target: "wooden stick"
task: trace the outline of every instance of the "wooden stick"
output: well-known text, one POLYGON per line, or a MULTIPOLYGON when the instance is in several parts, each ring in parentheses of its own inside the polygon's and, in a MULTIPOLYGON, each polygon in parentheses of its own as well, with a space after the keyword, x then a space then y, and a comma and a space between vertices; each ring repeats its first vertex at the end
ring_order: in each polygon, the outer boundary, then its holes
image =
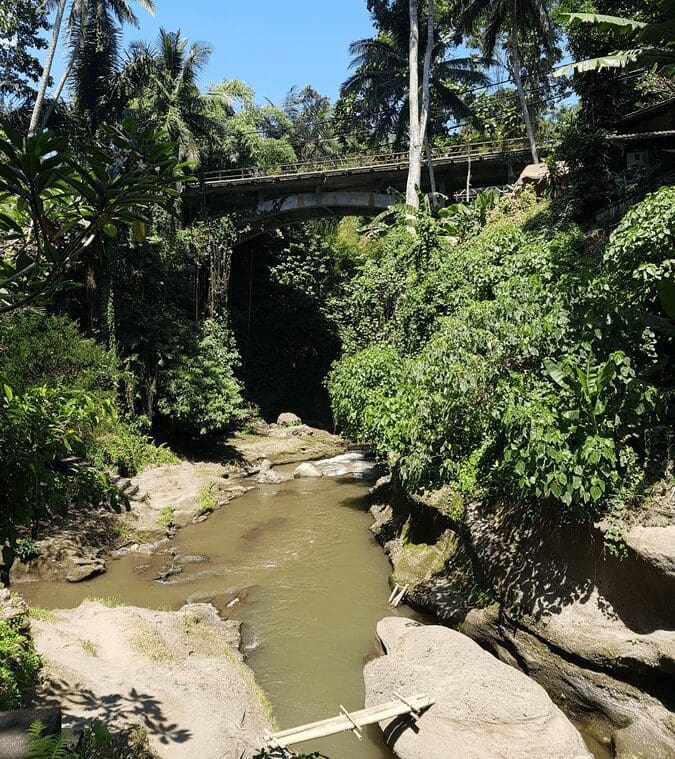
POLYGON ((353 719, 350 714, 343 705, 339 705, 340 710, 349 720, 353 724, 354 728, 352 732, 354 733, 358 740, 362 740, 361 730, 359 726, 353 719))
POLYGON ((393 605, 396 609, 401 602, 405 596, 409 588, 409 585, 405 585, 402 589, 398 597, 394 600, 393 605))
POLYGON ((399 590, 399 585, 395 583, 394 587, 391 592, 388 601, 388 603, 392 603, 394 598, 398 592, 399 590))
POLYGON ((433 704, 435 700, 422 694, 418 694, 413 696, 373 707, 352 713, 342 714, 328 719, 275 733, 271 737, 277 747, 285 748, 291 745, 348 731, 353 731, 366 725, 387 721, 415 710, 419 713, 433 704))
POLYGON ((402 696, 395 691, 393 695, 409 707, 411 712, 415 715, 419 715, 419 710, 407 699, 402 696))

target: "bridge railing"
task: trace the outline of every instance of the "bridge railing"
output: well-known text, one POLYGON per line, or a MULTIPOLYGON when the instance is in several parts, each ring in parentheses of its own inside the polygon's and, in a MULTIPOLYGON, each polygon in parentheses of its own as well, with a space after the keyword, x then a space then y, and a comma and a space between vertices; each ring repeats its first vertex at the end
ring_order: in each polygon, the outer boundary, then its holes
MULTIPOLYGON (((324 174, 334 172, 338 173, 346 169, 400 167, 408 162, 408 151, 403 152, 364 154, 305 161, 279 165, 272 168, 246 167, 205 172, 202 178, 204 183, 227 183, 238 184, 252 181, 271 181, 317 173, 324 174)), ((445 161, 460 160, 489 155, 498 155, 529 150, 529 144, 526 139, 514 138, 500 141, 488 141, 454 145, 447 147, 437 148, 432 151, 432 161, 441 163, 445 161)))

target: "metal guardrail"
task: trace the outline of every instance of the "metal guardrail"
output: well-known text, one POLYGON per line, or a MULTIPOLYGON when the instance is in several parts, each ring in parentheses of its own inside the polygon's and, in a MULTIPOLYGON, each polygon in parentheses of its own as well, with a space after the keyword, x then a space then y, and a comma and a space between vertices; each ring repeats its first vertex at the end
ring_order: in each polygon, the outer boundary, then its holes
MULTIPOLYGON (((203 174, 202 181, 206 184, 244 184, 250 182, 281 181, 316 174, 324 174, 339 173, 345 170, 398 168, 406 166, 408 162, 408 151, 395 153, 365 154, 331 158, 280 165, 271 170, 255 167, 210 171, 203 174)), ((480 142, 435 149, 432 153, 433 163, 474 158, 494 157, 508 153, 529 151, 529 144, 526 139, 516 138, 497 142, 492 141, 480 142)))

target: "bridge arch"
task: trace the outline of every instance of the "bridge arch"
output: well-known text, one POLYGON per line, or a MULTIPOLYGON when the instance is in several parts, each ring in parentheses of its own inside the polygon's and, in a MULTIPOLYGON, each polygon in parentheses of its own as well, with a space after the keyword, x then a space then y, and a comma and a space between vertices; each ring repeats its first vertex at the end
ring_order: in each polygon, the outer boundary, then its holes
POLYGON ((396 198, 390 194, 358 190, 341 190, 329 192, 298 193, 269 200, 262 200, 248 213, 243 216, 243 228, 239 237, 239 243, 245 242, 263 234, 268 231, 312 218, 354 216, 375 216, 381 213, 397 202, 396 198))

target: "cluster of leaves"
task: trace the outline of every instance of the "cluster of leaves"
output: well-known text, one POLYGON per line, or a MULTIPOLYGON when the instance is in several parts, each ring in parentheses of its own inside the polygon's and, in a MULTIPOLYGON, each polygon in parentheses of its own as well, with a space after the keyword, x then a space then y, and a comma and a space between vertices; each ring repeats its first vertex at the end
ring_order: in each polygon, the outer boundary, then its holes
POLYGON ((158 404, 159 412, 195 435, 203 435, 227 430, 246 417, 241 385, 233 374, 238 362, 238 356, 225 326, 216 320, 206 320, 199 328, 194 349, 183 356, 165 374, 163 382, 164 390, 158 404))
POLYGON ((19 708, 25 705, 25 699, 33 687, 40 667, 41 661, 30 636, 27 632, 28 626, 24 615, 16 613, 7 621, 0 621, 0 711, 19 708))
POLYGON ((77 501, 105 504, 118 512, 124 504, 122 497, 105 474, 88 463, 86 439, 91 436, 102 418, 115 417, 112 403, 89 393, 59 388, 38 387, 17 395, 8 384, 4 384, 0 396, 0 542, 13 546, 20 537, 18 527, 35 525, 41 519, 56 513, 65 513, 72 502, 77 501))
POLYGON ((125 419, 116 416, 103 419, 96 427, 88 458, 92 464, 104 470, 114 470, 124 477, 133 477, 143 469, 164 464, 178 463, 178 458, 167 446, 155 444, 148 436, 148 425, 143 423, 147 419, 143 417, 132 417, 125 419))
POLYGON ((175 183, 183 177, 182 167, 174 157, 171 144, 159 133, 152 129, 142 129, 130 118, 121 125, 107 128, 101 141, 87 145, 76 159, 66 140, 47 131, 28 138, 6 125, 6 139, 0 139, 0 232, 2 236, 2 255, 0 259, 0 312, 9 311, 34 301, 52 288, 86 254, 87 250, 105 235, 115 237, 120 226, 132 228, 135 236, 142 238, 146 235, 150 209, 158 205, 169 208, 176 193, 175 183))
POLYGON ((449 483, 467 495, 501 499, 511 497, 530 504, 553 504, 566 515, 581 519, 607 510, 619 498, 636 490, 650 452, 644 438, 658 415, 669 413, 664 404, 671 387, 672 327, 667 310, 672 284, 673 188, 665 188, 631 211, 609 242, 603 259, 592 256, 580 231, 564 220, 555 220, 545 206, 525 194, 519 200, 507 199, 486 216, 484 227, 459 240, 444 233, 444 221, 418 223, 418 233, 410 235, 411 215, 404 216, 378 248, 379 261, 363 265, 350 288, 360 297, 358 333, 372 340, 354 341, 356 327, 347 311, 344 331, 353 351, 338 362, 328 380, 334 412, 343 431, 359 439, 371 440, 382 455, 391 456, 408 488, 434 488, 449 483), (387 287, 395 296, 384 321, 374 271, 401 272, 387 287))
POLYGON ((8 314, 0 319, 0 374, 10 380, 13 388, 20 392, 35 386, 48 385, 60 385, 81 390, 111 394, 121 377, 117 359, 113 353, 93 340, 82 336, 76 324, 66 316, 50 315, 36 308, 26 308, 8 314))
POLYGON ((28 755, 29 759, 153 759, 156 755, 149 745, 146 732, 139 729, 128 735, 113 735, 105 725, 96 721, 91 722, 78 735, 69 729, 57 734, 46 734, 45 724, 37 720, 30 727, 28 732, 29 738, 28 755))

